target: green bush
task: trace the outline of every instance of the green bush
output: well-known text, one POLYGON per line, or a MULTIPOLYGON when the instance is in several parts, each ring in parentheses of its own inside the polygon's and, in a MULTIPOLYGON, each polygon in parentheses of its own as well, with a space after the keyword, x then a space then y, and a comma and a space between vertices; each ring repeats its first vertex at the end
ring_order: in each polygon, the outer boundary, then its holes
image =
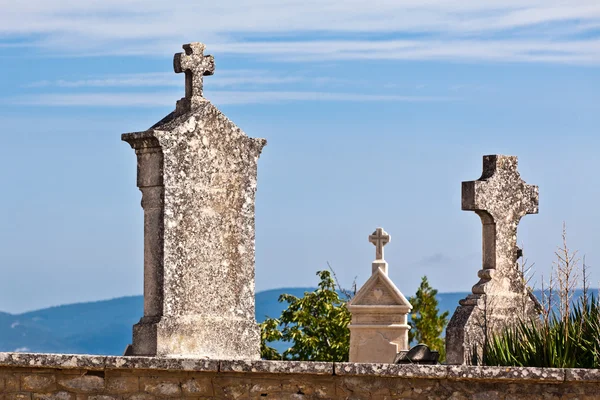
POLYGON ((437 290, 431 287, 426 276, 423 276, 421 283, 415 295, 409 298, 409 302, 412 304, 413 308, 410 314, 412 328, 409 332, 409 344, 414 341, 428 345, 431 350, 438 351, 440 355, 439 362, 445 361, 445 347, 444 338, 441 336, 448 321, 449 312, 446 311, 440 314, 438 309, 437 290))
POLYGON ((268 318, 260 325, 261 331, 261 355, 263 359, 279 360, 330 361, 339 362, 348 361, 350 333, 348 326, 351 320, 351 315, 346 306, 346 301, 339 296, 335 283, 329 271, 317 271, 320 281, 317 289, 312 292, 305 292, 304 297, 299 298, 289 294, 282 294, 279 298, 279 302, 288 302, 288 307, 282 313, 279 319, 268 318), (292 344, 283 354, 279 354, 276 349, 268 346, 268 342, 278 341, 277 339, 292 344))

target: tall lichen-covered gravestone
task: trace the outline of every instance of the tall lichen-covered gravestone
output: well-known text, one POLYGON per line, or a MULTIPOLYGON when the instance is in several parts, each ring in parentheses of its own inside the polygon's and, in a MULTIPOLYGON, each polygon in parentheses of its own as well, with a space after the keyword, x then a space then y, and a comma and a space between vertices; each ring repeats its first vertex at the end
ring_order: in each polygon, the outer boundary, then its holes
POLYGON ((519 250, 517 246, 517 227, 520 220, 525 214, 538 214, 538 187, 526 184, 521 178, 517 168, 517 156, 490 155, 483 158, 483 173, 480 179, 462 183, 462 209, 475 212, 481 219, 483 226, 483 267, 478 273, 479 281, 472 289, 472 294, 461 301, 450 321, 446 331, 446 341, 447 363, 452 364, 470 364, 477 360, 481 362, 486 339, 490 334, 521 319, 525 320, 535 318, 539 311, 539 303, 528 289, 522 273, 518 267, 519 250))
POLYGON ((247 137, 242 131, 203 96, 203 76, 212 75, 214 70, 214 58, 203 54, 205 46, 199 42, 183 45, 185 52, 176 54, 174 60, 175 73, 185 72, 185 97, 177 102, 176 110, 147 131, 125 134, 121 137, 135 149, 138 161, 138 186, 142 193, 142 205, 144 212, 144 317, 133 327, 133 342, 125 354, 138 355, 252 359, 259 359, 260 335, 255 319, 254 279, 255 267, 255 217, 254 210, 258 159, 266 140, 247 137))

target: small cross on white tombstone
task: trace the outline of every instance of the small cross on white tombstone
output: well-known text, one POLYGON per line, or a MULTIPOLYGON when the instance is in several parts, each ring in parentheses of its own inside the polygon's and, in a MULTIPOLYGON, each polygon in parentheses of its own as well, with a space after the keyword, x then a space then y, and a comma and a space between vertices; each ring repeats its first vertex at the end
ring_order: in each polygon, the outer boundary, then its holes
POLYGON ((373 233, 374 234, 369 235, 369 242, 375 245, 376 249, 376 261, 380 260, 384 260, 384 246, 389 243, 391 239, 390 235, 381 228, 377 228, 373 233))
POLYGON ((377 269, 381 269, 385 273, 387 274, 387 263, 384 259, 384 246, 391 241, 391 236, 381 228, 379 226, 369 237, 369 242, 375 245, 376 249, 376 258, 372 264, 372 272, 375 273, 377 269))
POLYGON ((189 111, 194 108, 199 104, 205 101, 203 97, 203 76, 213 75, 215 70, 214 59, 212 55, 204 55, 205 44, 194 42, 182 46, 185 52, 175 54, 173 64, 175 73, 185 73, 185 98, 180 100, 177 105, 177 114, 181 114, 189 111))

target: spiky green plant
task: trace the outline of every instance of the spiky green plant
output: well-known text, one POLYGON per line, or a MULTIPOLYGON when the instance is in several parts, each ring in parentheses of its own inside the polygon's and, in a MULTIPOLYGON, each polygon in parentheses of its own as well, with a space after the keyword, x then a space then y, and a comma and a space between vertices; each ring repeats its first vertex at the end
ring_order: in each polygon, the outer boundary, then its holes
POLYGON ((585 295, 572 308, 567 318, 554 312, 543 321, 521 321, 516 326, 509 328, 491 337, 488 343, 486 365, 530 367, 569 368, 598 368, 600 364, 600 303, 592 296, 588 302, 585 295))

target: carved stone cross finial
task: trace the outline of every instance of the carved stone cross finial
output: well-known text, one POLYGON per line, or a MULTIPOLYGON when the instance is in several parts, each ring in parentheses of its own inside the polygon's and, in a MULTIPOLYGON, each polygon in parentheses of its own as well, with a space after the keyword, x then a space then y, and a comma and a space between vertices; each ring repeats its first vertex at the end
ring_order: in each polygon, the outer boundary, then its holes
POLYGON ((483 158, 483 175, 476 181, 462 182, 462 209, 476 212, 480 216, 483 226, 483 266, 479 274, 480 282, 472 288, 474 294, 486 294, 485 286, 492 278, 494 274, 499 274, 498 284, 510 286, 514 276, 515 263, 518 257, 518 248, 516 242, 518 224, 521 218, 527 214, 538 214, 539 195, 537 186, 529 185, 522 180, 517 169, 517 156, 490 155, 483 158))
POLYGON ((173 63, 175 73, 185 72, 185 97, 178 102, 176 112, 179 114, 187 112, 193 109, 199 104, 205 101, 203 97, 203 76, 213 75, 215 70, 214 59, 212 55, 204 55, 205 44, 197 42, 183 45, 184 52, 175 54, 173 63))
POLYGON ((369 242, 375 245, 376 249, 376 261, 380 260, 383 261, 384 259, 384 246, 389 243, 391 239, 390 235, 381 228, 377 228, 373 233, 374 234, 369 235, 369 242))

